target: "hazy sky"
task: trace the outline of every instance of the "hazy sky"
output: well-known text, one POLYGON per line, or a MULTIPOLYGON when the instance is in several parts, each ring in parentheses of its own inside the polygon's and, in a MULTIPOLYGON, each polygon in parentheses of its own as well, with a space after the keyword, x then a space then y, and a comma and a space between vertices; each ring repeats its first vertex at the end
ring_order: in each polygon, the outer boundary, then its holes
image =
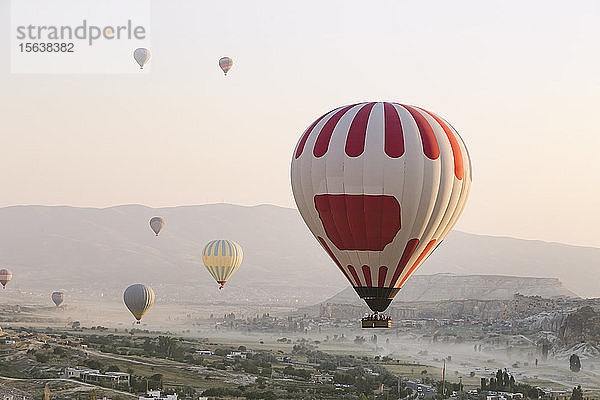
POLYGON ((0 206, 23 204, 59 204, 101 207, 126 203, 167 206, 223 201, 241 204, 270 203, 290 207, 294 205, 289 182, 289 164, 293 148, 305 127, 321 114, 337 106, 359 101, 390 100, 423 106, 445 117, 460 131, 472 154, 474 182, 469 203, 457 228, 464 231, 547 240, 600 247, 600 200, 599 153, 600 145, 600 3, 596 1, 347 1, 242 1, 212 2, 163 0, 151 2, 152 72, 138 75, 10 75, 9 60, 9 2, 0 1, 0 55, 0 90, 2 192, 0 206), (222 55, 232 56, 235 65, 226 79, 216 65, 222 55))

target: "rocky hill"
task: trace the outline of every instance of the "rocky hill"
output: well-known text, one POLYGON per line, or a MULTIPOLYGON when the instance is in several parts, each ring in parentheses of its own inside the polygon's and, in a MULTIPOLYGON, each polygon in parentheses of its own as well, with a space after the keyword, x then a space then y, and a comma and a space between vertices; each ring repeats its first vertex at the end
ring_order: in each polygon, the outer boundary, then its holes
POLYGON ((558 333, 558 338, 567 346, 571 346, 585 342, 592 342, 597 344, 600 340, 600 314, 590 306, 585 306, 568 315, 558 333))
MULTIPOLYGON (((515 294, 520 294, 526 296, 540 296, 544 298, 561 297, 579 297, 569 290, 556 278, 519 277, 495 275, 468 275, 436 274, 434 275, 416 275, 411 278, 400 291, 394 301, 412 302, 421 301, 464 300, 470 299, 481 300, 512 300, 515 294)), ((339 293, 323 302, 337 304, 360 304, 360 300, 352 288, 347 288, 339 293)))

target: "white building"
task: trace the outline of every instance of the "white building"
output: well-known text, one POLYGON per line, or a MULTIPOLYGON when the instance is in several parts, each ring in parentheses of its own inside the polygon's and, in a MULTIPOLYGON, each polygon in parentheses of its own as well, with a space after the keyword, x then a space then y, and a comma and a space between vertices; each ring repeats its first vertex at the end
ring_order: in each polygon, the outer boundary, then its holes
POLYGON ((226 356, 227 358, 232 359, 238 358, 243 359, 247 359, 246 354, 243 353, 238 351, 234 351, 232 352, 226 356))
POLYGON ((310 382, 315 383, 319 383, 323 384, 328 383, 333 383, 334 378, 332 375, 324 373, 317 372, 312 374, 311 373, 310 382))
POLYGON ((61 378, 72 379, 79 379, 87 383, 108 383, 120 385, 130 385, 130 374, 121 372, 107 372, 103 375, 99 370, 80 368, 66 368, 61 378))
POLYGON ((86 368, 66 368, 61 378, 66 379, 82 379, 82 375, 93 373, 99 374, 100 372, 101 371, 97 370, 86 368))
POLYGON ((169 395, 161 395, 161 391, 157 390, 149 390, 146 396, 141 396, 140 395, 139 400, 177 400, 177 394, 169 395))

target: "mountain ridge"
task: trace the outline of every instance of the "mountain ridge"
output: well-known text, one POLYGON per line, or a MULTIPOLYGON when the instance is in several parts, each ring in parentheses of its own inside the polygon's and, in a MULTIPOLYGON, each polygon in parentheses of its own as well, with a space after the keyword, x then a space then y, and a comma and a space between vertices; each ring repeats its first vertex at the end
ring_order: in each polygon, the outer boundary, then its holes
MULTIPOLYGON (((118 205, 102 208, 59 205, 19 205, 0 208, 0 220, 11 229, 0 230, 0 265, 11 269, 15 275, 10 287, 37 292, 47 292, 59 287, 73 293, 118 296, 127 284, 140 281, 148 283, 168 301, 211 301, 214 297, 215 284, 201 263, 201 249, 212 238, 230 238, 241 244, 245 255, 242 265, 226 286, 230 290, 218 295, 219 302, 245 298, 249 301, 280 301, 292 305, 312 304, 329 298, 348 284, 305 226, 296 209, 266 204, 245 206, 222 203, 207 204, 154 208, 138 204, 118 205), (164 217, 167 224, 157 239, 150 229, 147 220, 156 215, 164 217)), ((593 268, 600 259, 600 249, 527 239, 517 239, 504 236, 478 235, 456 231, 451 233, 415 276, 449 272, 461 275, 490 275, 519 276, 525 271, 533 277, 557 277, 570 290, 582 296, 600 296, 600 290, 593 282, 600 278, 600 273, 593 268)))

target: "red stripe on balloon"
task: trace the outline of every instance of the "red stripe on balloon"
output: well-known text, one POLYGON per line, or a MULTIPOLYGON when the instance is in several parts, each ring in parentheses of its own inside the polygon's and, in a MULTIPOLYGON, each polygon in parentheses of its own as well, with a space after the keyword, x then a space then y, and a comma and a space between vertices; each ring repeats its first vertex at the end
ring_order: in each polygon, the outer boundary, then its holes
POLYGON ((344 269, 339 261, 335 256, 323 238, 318 236, 317 238, 320 243, 325 250, 344 275, 348 281, 352 284, 352 282, 350 278, 344 269))
POLYGON ((396 158, 401 157, 404 153, 404 144, 403 131, 401 121, 397 111, 391 103, 384 103, 385 129, 385 152, 389 157, 396 158))
POLYGON ((356 284, 355 286, 363 286, 356 271, 352 265, 348 265, 347 267, 349 270, 352 276, 354 277, 356 284))
POLYGON ((321 130, 316 140, 314 148, 313 153, 315 157, 321 157, 327 152, 331 137, 335 128, 335 127, 344 114, 351 108, 355 106, 355 104, 344 107, 335 113, 325 124, 321 130))
POLYGON ((387 274, 388 268, 385 266, 381 266, 379 269, 378 281, 378 285, 379 287, 383 287, 385 285, 385 281, 387 274))
POLYGON ((299 158, 303 151, 307 140, 310 135, 315 127, 325 116, 329 114, 329 112, 320 117, 310 125, 303 135, 298 145, 295 156, 296 159, 299 158))
POLYGON ((314 204, 327 236, 339 250, 380 251, 394 239, 401 227, 401 218, 400 205, 394 196, 384 195, 368 195, 324 194, 314 196, 314 204), (376 221, 379 226, 373 226, 376 221))
POLYGON ((345 196, 341 195, 342 196, 330 196, 328 199, 330 210, 332 211, 331 216, 333 222, 334 230, 340 238, 342 243, 346 243, 350 248, 363 247, 362 244, 361 236, 352 234, 357 231, 357 226, 364 225, 364 209, 355 206, 361 202, 357 201, 348 201, 345 196), (361 210, 360 214, 356 214, 356 209, 361 210))
POLYGON ((366 284, 366 286, 371 287, 372 285, 371 271, 369 266, 365 265, 362 266, 362 271, 365 278, 366 284))
POLYGON ((401 287, 407 279, 411 276, 414 271, 421 263, 429 253, 434 246, 436 241, 435 239, 430 241, 414 263, 409 270, 402 280, 399 285, 399 287, 401 287))
POLYGON ((390 282, 390 287, 394 287, 396 282, 416 249, 419 243, 419 239, 413 238, 408 241, 406 245, 400 260, 397 266, 391 281, 390 282))
POLYGON ((348 156, 353 157, 358 157, 364 152, 367 127, 372 108, 374 107, 375 103, 368 103, 359 110, 355 116, 350 126, 346 140, 345 151, 348 156))
POLYGON ((421 137, 424 154, 429 158, 433 160, 437 159, 440 154, 439 148, 435 134, 429 123, 428 123, 426 119, 420 112, 409 106, 401 105, 403 107, 411 114, 416 123, 421 137))
POLYGON ((459 143, 454 133, 447 123, 436 115, 426 110, 420 109, 421 111, 425 112, 437 121, 440 125, 446 134, 450 143, 452 149, 454 162, 454 168, 455 176, 461 181, 464 175, 464 171, 463 158, 459 143))

